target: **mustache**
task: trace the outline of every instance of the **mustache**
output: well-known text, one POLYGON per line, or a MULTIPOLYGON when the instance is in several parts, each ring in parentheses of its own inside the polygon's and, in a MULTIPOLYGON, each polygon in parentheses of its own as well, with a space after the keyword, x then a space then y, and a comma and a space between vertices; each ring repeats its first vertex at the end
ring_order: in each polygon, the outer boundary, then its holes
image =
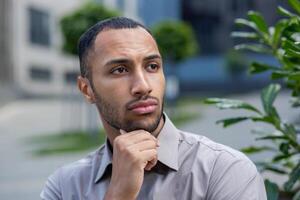
POLYGON ((145 97, 134 99, 125 104, 125 106, 128 110, 130 106, 131 108, 131 105, 136 103, 140 101, 154 100, 158 103, 160 102, 158 98, 151 96, 147 96, 145 97))

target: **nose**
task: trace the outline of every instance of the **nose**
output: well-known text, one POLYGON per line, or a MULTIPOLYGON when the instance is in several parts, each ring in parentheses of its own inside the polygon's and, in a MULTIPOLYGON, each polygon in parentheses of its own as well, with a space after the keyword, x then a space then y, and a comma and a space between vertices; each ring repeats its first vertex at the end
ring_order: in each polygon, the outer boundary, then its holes
POLYGON ((138 71, 137 70, 133 77, 132 83, 131 92, 134 97, 140 97, 149 95, 152 91, 152 89, 148 79, 147 76, 146 72, 144 72, 141 70, 138 71))

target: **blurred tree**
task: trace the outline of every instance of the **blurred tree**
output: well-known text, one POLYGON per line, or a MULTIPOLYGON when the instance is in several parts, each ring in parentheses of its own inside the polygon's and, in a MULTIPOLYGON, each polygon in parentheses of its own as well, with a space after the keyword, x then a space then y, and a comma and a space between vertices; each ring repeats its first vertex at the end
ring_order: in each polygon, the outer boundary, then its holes
MULTIPOLYGON (((158 23, 152 29, 153 34, 157 42, 160 52, 162 55, 168 66, 172 66, 174 70, 171 71, 172 74, 167 75, 166 97, 170 106, 175 107, 177 99, 180 93, 179 88, 180 83, 175 69, 177 63, 195 55, 199 48, 193 30, 190 25, 184 22, 178 21, 166 21, 158 23)), ((173 110, 172 112, 172 108, 169 114, 171 117, 173 110)))
POLYGON ((170 60, 174 62, 179 62, 196 54, 199 48, 197 44, 193 30, 187 23, 178 21, 167 21, 156 24, 152 29, 153 34, 158 44, 160 51, 162 55, 166 60, 170 60))
POLYGON ((97 3, 91 2, 87 2, 81 7, 66 15, 61 19, 60 23, 63 36, 64 40, 63 47, 63 51, 70 54, 77 55, 77 44, 80 37, 87 29, 96 23, 101 20, 119 15, 118 11, 108 9, 97 3))
MULTIPOLYGON (((118 11, 110 10, 97 3, 93 2, 87 2, 81 6, 81 7, 66 15, 61 19, 60 24, 64 40, 63 47, 63 51, 70 54, 75 55, 77 54, 77 47, 78 41, 80 37, 86 30, 99 21, 112 17, 119 15, 118 11)), ((88 106, 87 111, 87 117, 88 125, 87 130, 91 135, 95 140, 98 134, 97 125, 97 118, 93 115, 93 110, 88 106)))

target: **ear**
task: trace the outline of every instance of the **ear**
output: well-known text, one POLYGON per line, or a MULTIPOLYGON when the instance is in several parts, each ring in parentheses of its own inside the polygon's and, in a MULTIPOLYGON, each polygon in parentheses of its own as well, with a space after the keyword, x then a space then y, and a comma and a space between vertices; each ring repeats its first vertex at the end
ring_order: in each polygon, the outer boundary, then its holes
POLYGON ((88 79, 81 76, 78 76, 77 81, 77 85, 79 89, 84 96, 86 100, 90 103, 95 103, 96 100, 95 97, 93 90, 88 79))

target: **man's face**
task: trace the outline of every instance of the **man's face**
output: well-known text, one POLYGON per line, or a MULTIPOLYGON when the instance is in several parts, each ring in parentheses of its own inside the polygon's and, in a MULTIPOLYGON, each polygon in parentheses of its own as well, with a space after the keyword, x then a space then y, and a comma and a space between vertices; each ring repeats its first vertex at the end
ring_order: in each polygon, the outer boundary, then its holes
POLYGON ((150 34, 145 30, 141 28, 136 28, 132 29, 113 29, 101 32, 96 38, 93 52, 90 57, 90 62, 93 90, 96 101, 96 105, 103 120, 111 126, 117 129, 122 129, 128 132, 131 131, 141 129, 152 132, 156 129, 161 118, 163 109, 163 100, 165 85, 165 80, 162 67, 162 60, 156 43, 150 34))

